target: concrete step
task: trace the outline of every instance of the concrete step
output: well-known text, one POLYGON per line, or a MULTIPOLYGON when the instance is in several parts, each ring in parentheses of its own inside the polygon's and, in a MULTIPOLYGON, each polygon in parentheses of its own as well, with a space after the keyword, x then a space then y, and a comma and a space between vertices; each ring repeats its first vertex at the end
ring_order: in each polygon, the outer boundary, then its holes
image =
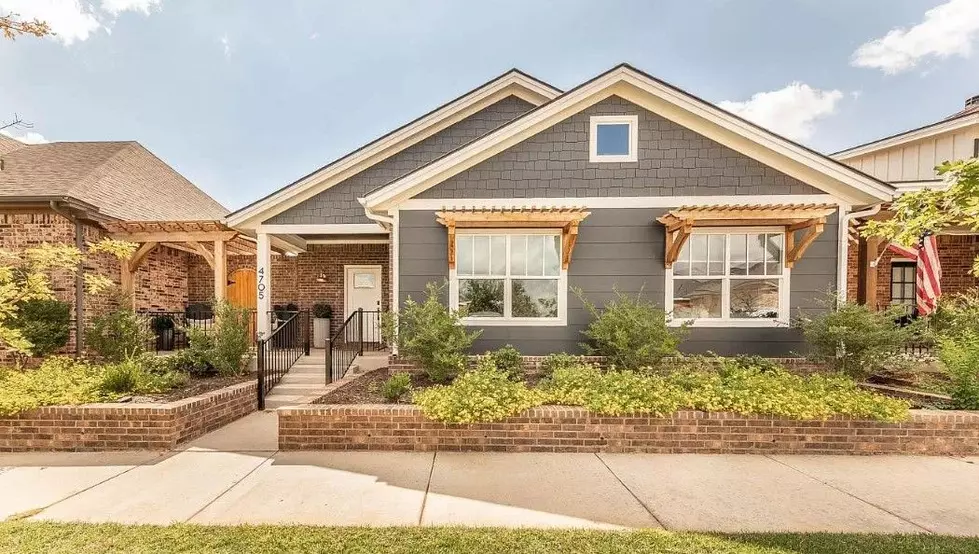
POLYGON ((325 386, 325 383, 295 384, 286 384, 280 383, 274 387, 270 396, 283 395, 306 395, 314 393, 316 390, 321 389, 325 386))
POLYGON ((301 404, 301 399, 307 395, 283 395, 275 396, 271 395, 265 398, 265 405, 266 409, 273 409, 285 406, 296 405, 301 404))
POLYGON ((281 379, 280 383, 297 384, 312 384, 319 383, 321 384, 325 382, 325 372, 322 370, 314 374, 296 374, 288 373, 281 379))

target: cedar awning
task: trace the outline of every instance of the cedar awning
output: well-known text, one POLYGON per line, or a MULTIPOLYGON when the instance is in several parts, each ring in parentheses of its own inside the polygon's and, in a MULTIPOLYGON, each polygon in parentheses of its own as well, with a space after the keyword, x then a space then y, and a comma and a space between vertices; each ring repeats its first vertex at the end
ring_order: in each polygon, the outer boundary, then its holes
POLYGON ((837 206, 830 204, 777 204, 771 205, 755 204, 748 205, 682 206, 657 219, 666 229, 665 264, 668 269, 675 262, 693 227, 780 226, 785 228, 785 266, 791 268, 823 230, 827 217, 836 211, 837 206), (803 233, 801 237, 796 236, 797 231, 803 233))
POLYGON ((506 229, 562 229, 562 269, 568 269, 578 233, 578 225, 591 213, 582 208, 574 207, 534 207, 493 208, 458 208, 444 209, 436 213, 437 221, 448 229, 448 259, 450 269, 454 269, 456 261, 455 238, 457 228, 506 229))

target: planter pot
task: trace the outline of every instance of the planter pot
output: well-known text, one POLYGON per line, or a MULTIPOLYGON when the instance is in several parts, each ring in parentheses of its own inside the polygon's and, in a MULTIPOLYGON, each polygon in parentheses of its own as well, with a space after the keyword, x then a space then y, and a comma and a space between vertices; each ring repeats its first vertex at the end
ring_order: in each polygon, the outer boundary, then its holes
POLYGON ((156 336, 156 350, 161 351, 169 351, 174 349, 174 329, 166 329, 164 330, 157 331, 156 336))
POLYGON ((325 348, 330 336, 331 320, 328 318, 313 318, 313 342, 312 346, 315 348, 325 348))

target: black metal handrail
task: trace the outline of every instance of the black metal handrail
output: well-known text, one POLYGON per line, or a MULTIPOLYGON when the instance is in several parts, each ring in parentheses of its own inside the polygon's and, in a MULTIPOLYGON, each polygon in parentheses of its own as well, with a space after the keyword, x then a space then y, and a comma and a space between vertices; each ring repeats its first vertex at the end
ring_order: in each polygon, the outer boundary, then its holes
POLYGON ((281 381, 283 375, 304 355, 309 355, 310 342, 309 337, 309 312, 294 312, 289 316, 281 321, 269 336, 259 339, 257 349, 257 387, 258 409, 263 411, 265 407, 265 398, 272 389, 281 381))
POLYGON ((385 348, 381 333, 381 312, 358 309, 350 315, 330 338, 326 351, 326 382, 331 383, 342 378, 357 356, 369 351, 379 351, 385 348))

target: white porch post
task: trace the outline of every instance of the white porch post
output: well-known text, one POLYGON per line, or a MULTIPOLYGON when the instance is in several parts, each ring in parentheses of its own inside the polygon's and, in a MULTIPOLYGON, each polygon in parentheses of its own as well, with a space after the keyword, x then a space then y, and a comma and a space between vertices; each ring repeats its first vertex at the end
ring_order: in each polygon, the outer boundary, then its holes
POLYGON ((270 235, 266 233, 257 233, 257 240, 256 257, 257 331, 260 336, 268 336, 271 331, 271 325, 269 314, 271 307, 271 252, 270 235))

